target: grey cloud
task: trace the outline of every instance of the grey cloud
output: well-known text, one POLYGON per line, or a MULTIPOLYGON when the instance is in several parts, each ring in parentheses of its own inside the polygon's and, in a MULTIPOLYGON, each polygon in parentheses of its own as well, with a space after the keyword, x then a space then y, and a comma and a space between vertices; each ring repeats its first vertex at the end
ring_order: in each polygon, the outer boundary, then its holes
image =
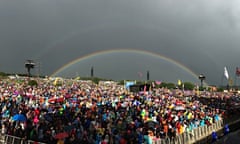
POLYGON ((97 51, 119 48, 131 48, 145 50, 165 55, 182 63, 197 73, 206 73, 208 82, 218 84, 223 71, 223 66, 229 66, 230 75, 234 75, 234 70, 236 66, 240 66, 238 61, 240 28, 240 17, 238 14, 240 10, 239 6, 240 2, 236 0, 229 1, 221 0, 203 0, 199 1, 183 0, 179 1, 169 0, 150 1, 140 0, 123 0, 119 1, 105 0, 87 0, 89 1, 66 0, 21 0, 4 0, 0 2, 0 45, 1 49, 0 58, 0 70, 10 72, 25 72, 23 64, 26 59, 34 59, 41 62, 43 66, 43 74, 50 74, 58 68, 76 58, 97 51))

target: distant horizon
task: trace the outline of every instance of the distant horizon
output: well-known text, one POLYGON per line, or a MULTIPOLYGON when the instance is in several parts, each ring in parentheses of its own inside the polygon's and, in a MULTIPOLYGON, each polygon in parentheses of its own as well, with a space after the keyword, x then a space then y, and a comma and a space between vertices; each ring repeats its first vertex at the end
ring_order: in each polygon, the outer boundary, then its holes
MULTIPOLYGON (((125 81, 123 80, 130 81, 147 82, 155 82, 160 80, 154 79, 147 80, 141 79, 117 79, 119 80, 113 79, 102 77, 96 76, 90 77, 92 76, 80 76, 81 75, 74 77, 68 77, 54 76, 51 78, 56 78, 60 77, 58 78, 69 79, 74 79, 80 77, 80 81, 81 79, 81 77, 84 79, 92 80, 90 79, 93 78, 98 78, 104 80, 121 81, 125 81)), ((7 75, 8 76, 14 76, 16 79, 16 76, 20 76, 21 78, 21 76, 28 77, 28 74, 26 73, 9 73, 0 71, 0 73, 3 73, 7 75)), ((52 76, 44 75, 39 75, 31 74, 30 78, 39 78, 37 77, 44 78, 49 77, 49 78, 52 76)), ((177 85, 177 82, 166 81, 162 81, 160 82, 167 83, 173 83, 177 85)), ((204 82, 204 86, 217 86, 215 85, 210 85, 204 82)), ((194 82, 188 81, 182 81, 182 83, 189 82, 194 84, 194 82)), ((221 86, 220 84, 219 86, 221 86)), ((223 84, 222 86, 224 86, 223 84)))

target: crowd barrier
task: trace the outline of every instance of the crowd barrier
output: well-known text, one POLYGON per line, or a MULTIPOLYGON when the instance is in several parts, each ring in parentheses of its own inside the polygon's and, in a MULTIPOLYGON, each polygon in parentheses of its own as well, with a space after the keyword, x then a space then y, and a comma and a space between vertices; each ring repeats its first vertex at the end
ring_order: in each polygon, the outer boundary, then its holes
MULTIPOLYGON (((235 121, 230 124, 229 125, 230 130, 231 132, 235 131, 235 132, 240 129, 240 119, 239 119, 235 121)), ((214 144, 221 144, 226 143, 225 140, 226 137, 224 135, 224 137, 215 142, 214 144)))
MULTIPOLYGON (((213 131, 218 131, 224 128, 223 120, 220 120, 216 122, 209 126, 197 127, 199 128, 194 129, 190 132, 184 132, 184 133, 179 135, 172 139, 168 138, 164 139, 160 139, 160 140, 154 142, 154 144, 189 144, 196 143, 205 138, 210 136, 211 135, 213 131)), ((207 139, 206 140, 207 142, 207 139)))
MULTIPOLYGON (((201 140, 211 135, 213 131, 218 131, 224 128, 223 120, 220 120, 216 122, 209 126, 197 127, 199 128, 194 129, 190 132, 184 132, 184 133, 179 135, 172 139, 168 138, 162 139, 156 141, 155 140, 153 144, 189 144, 196 143, 201 140)), ((3 144, 44 144, 46 143, 37 142, 29 140, 26 141, 21 138, 9 135, 1 135, 1 138, 0 143, 3 144)))
POLYGON ((1 137, 0 144, 44 144, 46 143, 37 142, 29 140, 25 140, 19 137, 14 136, 10 135, 1 135, 1 137))

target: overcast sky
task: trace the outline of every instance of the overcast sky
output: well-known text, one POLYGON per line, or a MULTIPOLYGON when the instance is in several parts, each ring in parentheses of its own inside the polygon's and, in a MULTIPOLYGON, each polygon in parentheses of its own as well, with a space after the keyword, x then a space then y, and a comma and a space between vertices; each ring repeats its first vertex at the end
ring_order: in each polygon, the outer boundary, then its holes
MULTIPOLYGON (((163 55, 181 63, 197 74, 203 73, 206 77, 206 82, 210 84, 220 84, 223 74, 224 66, 227 67, 230 77, 235 81, 235 70, 240 64, 240 1, 236 0, 227 1, 223 0, 10 0, 9 0, 0 0, 0 71, 11 73, 25 73, 24 64, 27 59, 31 59, 40 64, 40 71, 42 75, 50 75, 55 71, 64 65, 77 58, 99 51, 125 48, 126 49, 144 50, 158 54, 163 55)), ((75 68, 71 73, 86 76, 93 64, 96 68, 94 74, 104 77, 116 79, 125 78, 130 80, 137 69, 144 72, 151 68, 151 79, 160 79, 173 81, 177 77, 188 80, 186 77, 193 77, 190 75, 181 77, 182 70, 178 67, 174 66, 169 62, 169 66, 163 66, 166 62, 157 59, 159 66, 149 68, 145 66, 155 64, 154 59, 149 63, 136 64, 137 58, 139 54, 132 55, 123 59, 127 60, 122 62, 120 57, 104 56, 109 58, 99 57, 94 63, 93 59, 78 64, 79 70, 75 68), (102 64, 98 71, 99 59, 103 63, 108 62, 107 65, 102 64), (172 67, 175 67, 175 73, 172 73, 172 67), (116 68, 116 60, 118 63, 118 68, 116 68)))

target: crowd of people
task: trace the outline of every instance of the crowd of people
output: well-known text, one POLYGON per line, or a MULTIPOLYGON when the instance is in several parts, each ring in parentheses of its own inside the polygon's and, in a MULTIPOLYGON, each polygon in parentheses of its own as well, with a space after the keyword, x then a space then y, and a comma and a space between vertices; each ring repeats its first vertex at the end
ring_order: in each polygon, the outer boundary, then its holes
MULTIPOLYGON (((62 80, 60 84, 54 84, 54 82, 48 79, 37 79, 38 85, 30 86, 27 79, 15 80, 2 80, 0 83, 0 110, 1 114, 0 121, 1 133, 20 137, 25 140, 30 140, 52 144, 77 144, 81 143, 98 144, 141 144, 144 142, 150 144, 155 141, 168 137, 173 138, 180 134, 186 132, 192 135, 193 129, 206 125, 210 125, 223 118, 223 110, 206 105, 194 98, 196 93, 193 91, 188 97, 184 97, 184 92, 178 89, 172 90, 165 88, 153 88, 149 91, 134 92, 130 92, 122 85, 112 82, 95 84, 89 81, 62 80)), ((220 96, 225 97, 226 94, 220 96)))

